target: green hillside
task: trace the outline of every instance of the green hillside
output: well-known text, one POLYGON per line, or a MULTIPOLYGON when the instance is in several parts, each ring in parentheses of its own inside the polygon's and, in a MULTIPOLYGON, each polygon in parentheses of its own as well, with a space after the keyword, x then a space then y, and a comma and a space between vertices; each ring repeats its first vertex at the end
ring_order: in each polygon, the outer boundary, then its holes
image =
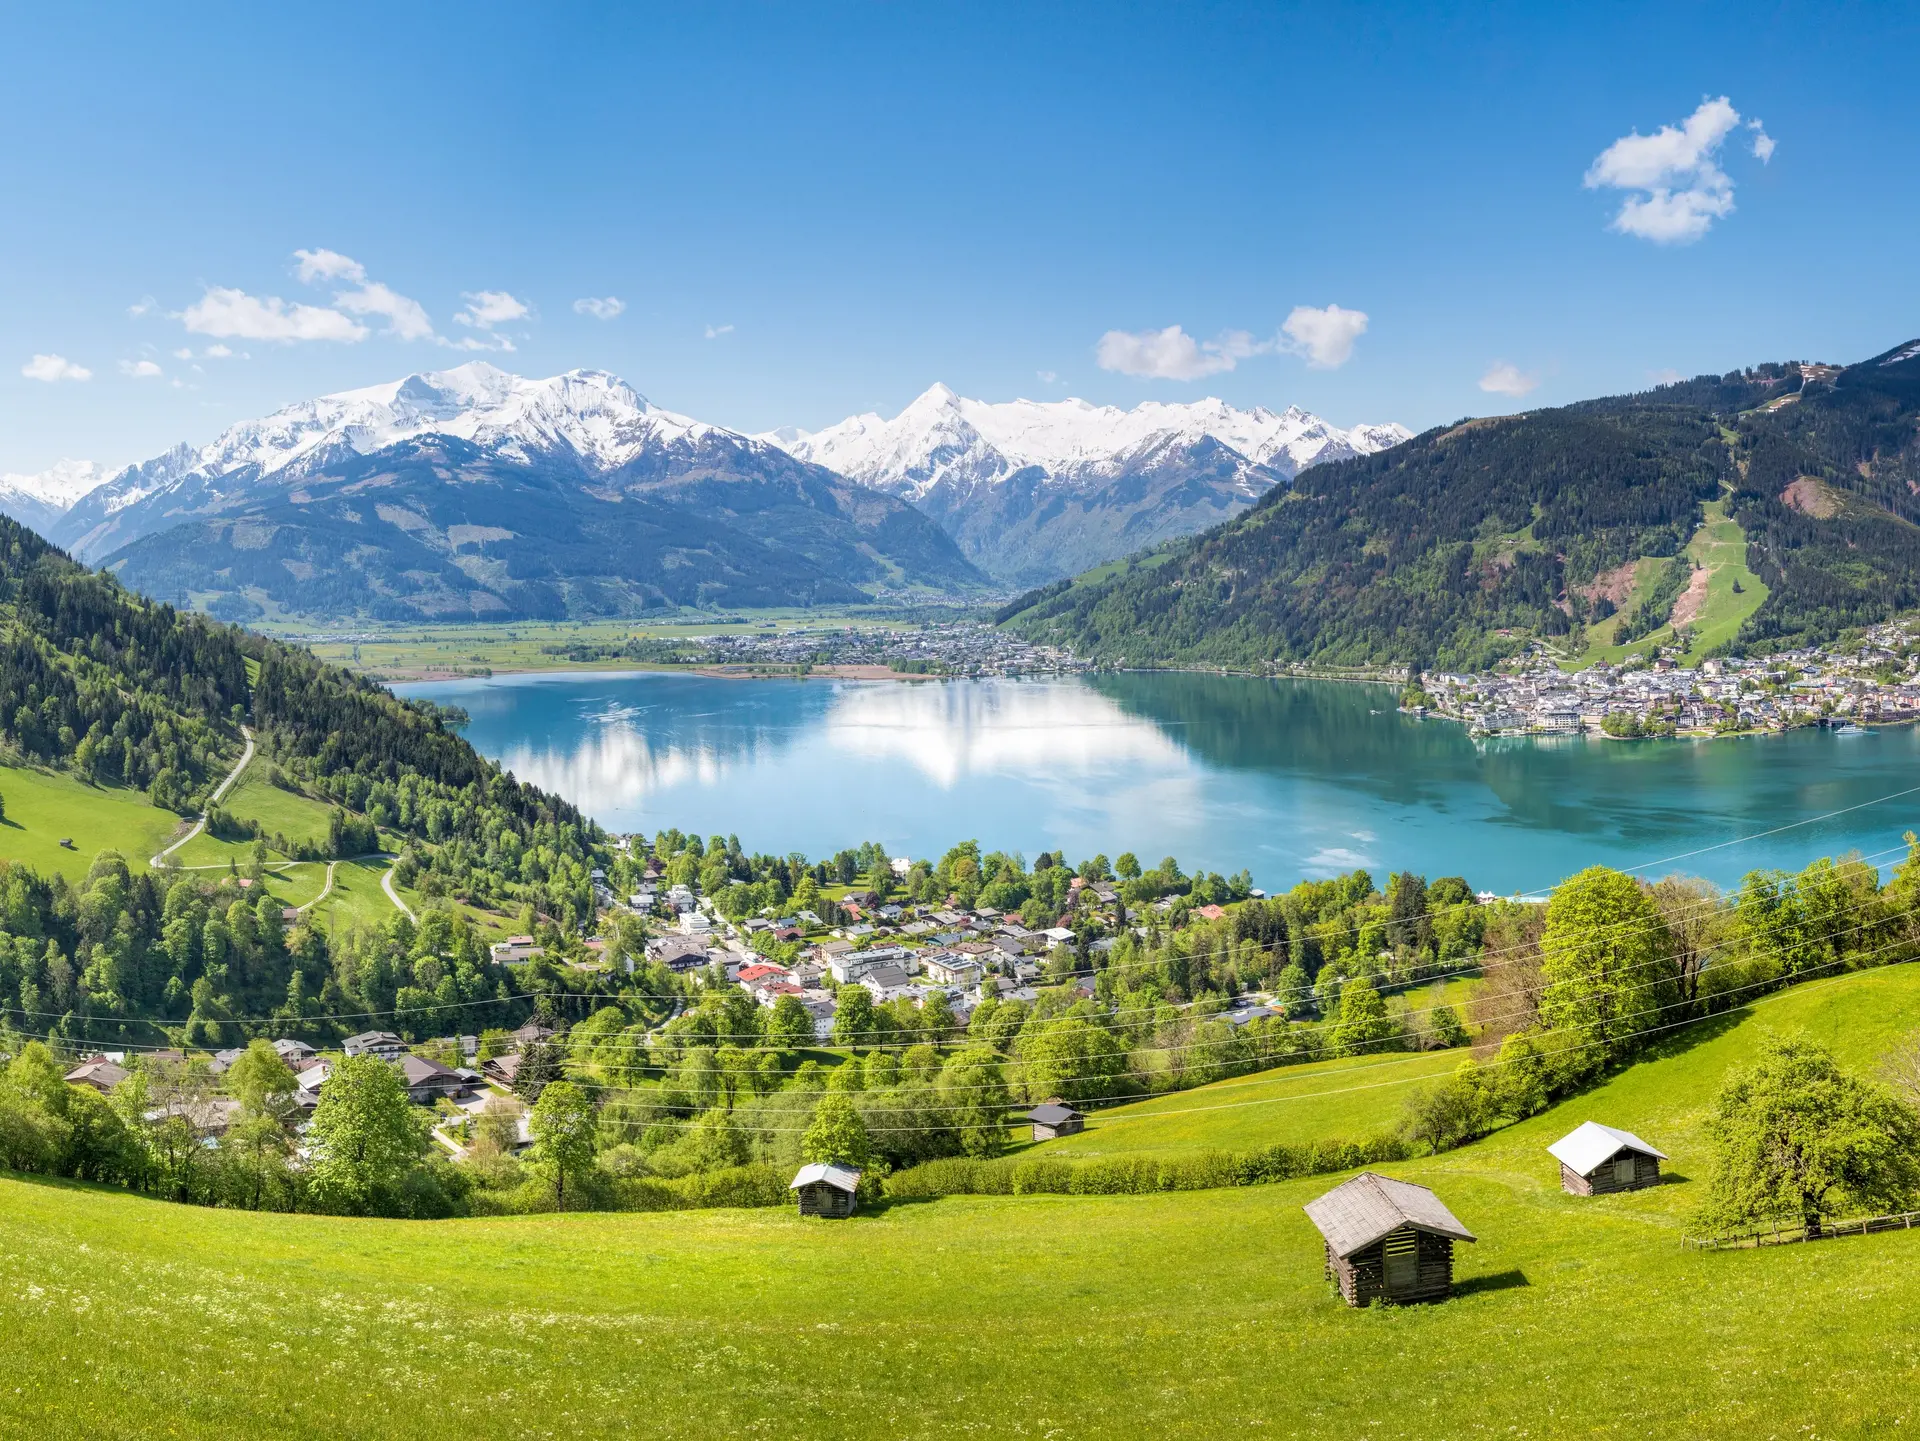
POLYGON ((1897 1435, 1920 1421, 1911 1333, 1920 1323, 1920 1237, 1905 1233, 1745 1252, 1684 1252, 1677 1242, 1706 1170, 1697 1123, 1721 1076, 1769 1029, 1806 1032, 1862 1067, 1920 1024, 1920 968, 1898 967, 1813 983, 1699 1028, 1590 1093, 1460 1152, 1382 1169, 1430 1184, 1480 1239, 1460 1250, 1460 1295, 1443 1305, 1353 1313, 1322 1282, 1320 1240, 1298 1208, 1334 1178, 1222 1191, 1113 1197, 958 1198, 892 1207, 840 1224, 800 1221, 785 1211, 570 1216, 421 1223, 210 1212, 58 1182, 0 1181, 0 1317, 11 1342, 4 1429, 48 1437, 556 1434, 927 1436, 1028 1434, 1209 1437, 1250 1429, 1297 1437, 1897 1435), (1594 1201, 1563 1196, 1544 1144, 1588 1117, 1633 1129, 1672 1154, 1673 1184, 1594 1201))
POLYGON ((1556 409, 1463 421, 1375 455, 1309 469, 1231 522, 1136 559, 1030 593, 1001 613, 1020 634, 1113 664, 1399 664, 1478 668, 1539 638, 1593 660, 1673 639, 1672 624, 1688 625, 1694 650, 1818 641, 1920 604, 1920 351, 1910 346, 1844 369, 1779 364, 1556 409), (1705 592, 1683 600, 1693 572, 1708 571, 1705 592))
POLYGON ((142 860, 158 852, 185 823, 179 814, 154 806, 145 793, 114 785, 88 785, 68 774, 23 767, 0 767, 0 802, 4 802, 4 821, 0 823, 0 858, 25 861, 44 874, 61 874, 78 881, 101 850, 117 849, 142 860), (61 847, 61 839, 72 839, 72 849, 61 847))

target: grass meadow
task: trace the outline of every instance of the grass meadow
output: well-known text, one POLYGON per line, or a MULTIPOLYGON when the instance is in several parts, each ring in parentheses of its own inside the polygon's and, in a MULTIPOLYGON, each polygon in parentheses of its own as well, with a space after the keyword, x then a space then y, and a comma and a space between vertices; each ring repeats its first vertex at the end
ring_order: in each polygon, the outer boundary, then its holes
POLYGON ((62 873, 75 882, 84 877, 97 853, 105 848, 121 851, 132 864, 144 865, 185 823, 179 815, 153 807, 143 792, 116 787, 86 785, 66 775, 26 768, 0 767, 0 799, 4 799, 5 819, 0 822, 0 858, 25 861, 43 874, 62 873), (61 838, 73 839, 73 850, 60 847, 61 838))
MULTIPOLYGON (((1321 1280, 1320 1240, 1299 1207, 1338 1178, 1234 1190, 1121 1197, 971 1197, 887 1206, 844 1223, 801 1221, 783 1210, 539 1217, 419 1224, 193 1210, 70 1184, 0 1180, 0 1326, 8 1339, 0 1431, 38 1437, 832 1436, 1365 1437, 1901 1436, 1920 1423, 1920 1236, 1899 1233, 1729 1254, 1683 1251, 1678 1242, 1708 1167, 1700 1123, 1723 1073, 1750 1053, 1763 1028, 1806 1032, 1865 1067, 1920 1022, 1920 966, 1817 982, 1672 1038, 1661 1053, 1549 1113, 1453 1154, 1382 1168, 1430 1185, 1481 1239, 1460 1249, 1460 1294, 1443 1305, 1350 1312, 1321 1280), (1589 1117, 1632 1129, 1671 1153, 1676 1181, 1645 1193, 1585 1200, 1562 1195, 1545 1144, 1589 1117)), ((1236 1144, 1196 1123, 1179 1145, 1236 1144)))

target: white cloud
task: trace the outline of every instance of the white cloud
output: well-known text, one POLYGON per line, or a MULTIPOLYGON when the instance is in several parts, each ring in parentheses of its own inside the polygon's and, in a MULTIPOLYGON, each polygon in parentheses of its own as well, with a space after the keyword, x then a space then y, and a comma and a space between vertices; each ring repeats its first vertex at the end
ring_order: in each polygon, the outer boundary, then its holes
POLYGON ((129 318, 140 318, 156 308, 156 302, 150 294, 127 308, 129 318))
POLYGON ((193 350, 189 347, 182 347, 171 352, 174 358, 181 360, 191 360, 193 357, 193 350))
POLYGON ((479 292, 464 292, 463 297, 469 304, 454 317, 458 323, 488 331, 498 325, 525 318, 531 313, 529 306, 507 292, 483 290, 479 292))
POLYGON ((1654 387, 1661 387, 1678 383, 1685 378, 1678 370, 1671 368, 1663 368, 1647 371, 1647 378, 1654 387))
POLYGON ((1056 372, 1049 370, 1041 370, 1036 372, 1037 378, 1043 383, 1050 385, 1054 384, 1058 380, 1058 376, 1056 372))
POLYGON ((216 337, 279 342, 313 341, 318 340, 353 343, 366 339, 370 330, 337 309, 288 302, 278 297, 255 297, 233 287, 209 287, 200 300, 186 309, 180 316, 187 331, 216 337))
POLYGON ((143 359, 136 361, 121 360, 118 367, 121 374, 140 379, 161 377, 163 372, 160 366, 151 360, 143 359))
POLYGON ((1294 308, 1281 328, 1290 343, 1285 347, 1304 356, 1311 368, 1338 368, 1350 358, 1356 341, 1368 328, 1369 316, 1364 312, 1331 304, 1323 308, 1300 306, 1294 308))
POLYGON ((718 326, 710 324, 706 325, 704 333, 706 339, 712 340, 733 332, 735 327, 731 323, 718 326))
POLYGON ((348 256, 323 248, 314 250, 299 249, 294 252, 297 277, 304 283, 310 284, 323 280, 345 280, 356 284, 365 280, 365 267, 348 256))
POLYGON ((234 353, 230 347, 220 343, 216 343, 205 348, 202 353, 205 358, 230 358, 234 353))
POLYGON ((1481 391, 1517 398, 1525 395, 1537 388, 1539 381, 1538 375, 1522 372, 1517 366, 1505 361, 1494 361, 1477 383, 1481 391))
POLYGON ((56 383, 62 381, 86 381, 92 377, 92 371, 57 354, 35 354, 30 361, 21 367, 21 373, 24 377, 48 383, 56 383))
POLYGON ((597 298, 591 297, 576 299, 571 306, 575 313, 591 316, 602 321, 609 321, 620 315, 626 308, 626 303, 615 295, 597 298))
POLYGON ((1143 332, 1107 331, 1096 345, 1096 360, 1103 369, 1150 379, 1194 380, 1234 370, 1240 361, 1258 355, 1286 352, 1302 356, 1312 368, 1337 368, 1351 357, 1356 339, 1368 328, 1369 318, 1365 312, 1332 305, 1322 308, 1295 306, 1273 340, 1257 340, 1245 330, 1227 330, 1210 340, 1197 340, 1178 325, 1143 332))
MULTIPOLYGON (((1613 143, 1596 158, 1583 180, 1587 189, 1608 188, 1630 191, 1609 228, 1662 244, 1688 244, 1705 236, 1715 222, 1734 212, 1734 183, 1718 162, 1727 137, 1743 124, 1742 118, 1726 96, 1704 100, 1679 126, 1665 125, 1652 135, 1640 135, 1637 130, 1613 143)), ((1744 122, 1753 133, 1752 154, 1766 164, 1776 145, 1757 120, 1744 122)))
POLYGON ((339 308, 351 314, 376 316, 386 319, 388 323, 384 333, 406 341, 437 338, 430 318, 419 303, 399 294, 383 283, 366 281, 359 289, 337 293, 333 299, 339 308))
POLYGON ((1177 324, 1162 329, 1137 332, 1110 330, 1096 344, 1096 361, 1103 369, 1141 378, 1181 380, 1193 380, 1233 370, 1241 359, 1273 346, 1257 344, 1246 331, 1229 331, 1210 341, 1198 341, 1177 324))

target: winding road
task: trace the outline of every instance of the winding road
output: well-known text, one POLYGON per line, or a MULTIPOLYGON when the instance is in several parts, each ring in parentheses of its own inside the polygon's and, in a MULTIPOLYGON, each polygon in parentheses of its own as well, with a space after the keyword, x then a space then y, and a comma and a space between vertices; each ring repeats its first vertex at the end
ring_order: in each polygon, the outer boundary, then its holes
MULTIPOLYGON (((207 810, 214 808, 237 781, 256 753, 254 733, 244 724, 241 728, 245 744, 243 754, 233 769, 210 795, 207 810)), ((164 865, 166 857, 201 833, 206 826, 207 816, 204 810, 188 831, 150 859, 150 867, 159 868, 164 865)))

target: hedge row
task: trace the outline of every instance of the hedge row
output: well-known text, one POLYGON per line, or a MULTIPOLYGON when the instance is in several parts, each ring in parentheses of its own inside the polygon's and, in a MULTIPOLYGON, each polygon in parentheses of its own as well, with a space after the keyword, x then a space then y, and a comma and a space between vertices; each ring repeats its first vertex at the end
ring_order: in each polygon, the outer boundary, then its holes
POLYGON ((1414 1149, 1400 1137, 1383 1134, 1360 1142, 1330 1141, 1295 1145, 1279 1144, 1245 1152, 1211 1151, 1183 1157, 1118 1157, 1079 1161, 1048 1157, 1014 1157, 992 1160, 952 1158, 929 1161, 886 1177, 885 1195, 896 1198, 930 1198, 948 1195, 1074 1194, 1079 1195, 1133 1194, 1268 1184, 1412 1157, 1414 1149))

